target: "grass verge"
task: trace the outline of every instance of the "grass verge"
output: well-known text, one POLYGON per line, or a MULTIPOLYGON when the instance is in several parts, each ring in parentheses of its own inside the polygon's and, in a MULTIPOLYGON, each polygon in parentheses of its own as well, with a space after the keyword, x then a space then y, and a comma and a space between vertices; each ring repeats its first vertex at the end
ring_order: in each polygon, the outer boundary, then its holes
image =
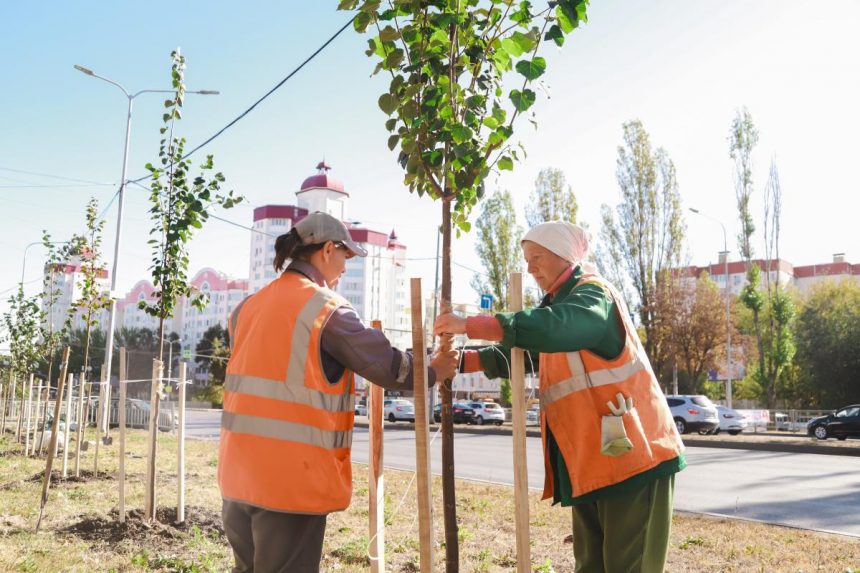
MULTIPOLYGON (((40 533, 32 531, 38 515, 44 459, 25 458, 9 436, 0 437, 0 571, 88 571, 172 571, 177 572, 226 571, 233 561, 220 524, 220 498, 216 481, 217 443, 191 440, 186 443, 187 491, 187 518, 185 524, 176 525, 176 439, 168 435, 159 435, 158 524, 149 525, 142 522, 145 433, 130 430, 127 451, 127 521, 121 525, 117 523, 117 436, 112 446, 100 448, 100 476, 92 476, 92 448, 82 453, 82 477, 54 481, 40 533)), ((675 514, 667 572, 825 571, 830 572, 860 572, 860 543, 855 539, 733 520, 675 514)), ((461 481, 457 483, 461 565, 463 572, 501 572, 515 569, 512 488, 461 481)), ((322 570, 347 573, 368 571, 367 546, 368 487, 366 465, 354 464, 354 495, 350 510, 329 517, 322 570)), ((416 487, 409 472, 387 470, 385 475, 387 516, 386 541, 387 572, 418 571, 416 487)), ((574 571, 569 510, 551 506, 533 494, 530 500, 533 569, 544 573, 574 571)), ((434 479, 435 539, 442 541, 441 479, 434 479)), ((435 571, 443 569, 444 547, 437 546, 435 571)))

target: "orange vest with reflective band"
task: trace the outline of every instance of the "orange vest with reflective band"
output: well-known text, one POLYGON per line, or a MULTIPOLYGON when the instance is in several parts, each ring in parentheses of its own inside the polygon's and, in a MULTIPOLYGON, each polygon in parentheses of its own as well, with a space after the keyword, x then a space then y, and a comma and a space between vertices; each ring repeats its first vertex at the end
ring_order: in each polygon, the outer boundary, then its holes
POLYGON ((563 456, 571 480, 573 496, 578 496, 621 482, 679 456, 684 448, 665 398, 622 300, 608 284, 595 275, 583 275, 576 286, 589 283, 599 285, 611 295, 619 312, 625 335, 624 348, 618 357, 608 361, 587 350, 564 353, 540 353, 540 368, 541 418, 545 467, 545 483, 543 499, 552 498, 554 487, 546 437, 546 428, 548 424, 563 456), (616 457, 601 454, 601 417, 612 414, 606 402, 618 403, 616 396, 619 392, 626 397, 633 397, 634 412, 623 416, 626 433, 634 447, 629 451, 616 457))
POLYGON ((277 511, 307 514, 325 514, 347 508, 351 497, 351 466, 350 455, 354 415, 354 374, 347 370, 337 383, 328 383, 322 366, 320 342, 323 328, 335 309, 349 304, 342 297, 297 273, 288 271, 257 293, 245 299, 233 313, 229 325, 232 354, 227 366, 222 416, 218 478, 223 498, 277 511))

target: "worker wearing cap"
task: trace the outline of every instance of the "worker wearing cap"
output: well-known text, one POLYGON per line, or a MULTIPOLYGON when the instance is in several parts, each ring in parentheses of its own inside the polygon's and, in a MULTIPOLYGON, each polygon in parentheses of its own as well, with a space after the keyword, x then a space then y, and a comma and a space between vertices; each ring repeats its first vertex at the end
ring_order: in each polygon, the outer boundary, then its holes
POLYGON ((580 227, 566 222, 556 221, 538 224, 527 233, 521 243, 528 270, 546 295, 537 309, 467 318, 445 313, 436 320, 435 333, 466 333, 470 338, 499 341, 500 345, 464 353, 464 372, 483 370, 489 378, 508 377, 509 348, 517 347, 539 355, 541 422, 545 467, 544 499, 572 507, 576 572, 660 572, 665 564, 671 523, 674 474, 685 467, 682 444, 666 401, 623 302, 614 287, 596 273, 585 260, 588 253, 587 235, 580 227))
MULTIPOLYGON (((346 509, 351 499, 351 448, 354 412, 354 373, 388 389, 411 390, 413 379, 412 354, 393 348, 381 331, 367 328, 347 301, 332 291, 351 256, 366 256, 366 251, 352 240, 344 224, 328 214, 314 212, 276 240, 274 266, 281 276, 240 303, 229 319, 231 357, 227 366, 220 441, 218 477, 223 500, 222 514, 225 531, 235 556, 235 572, 273 572, 306 573, 319 571, 327 513, 346 509)), ((459 353, 448 351, 435 354, 430 362, 429 385, 454 375, 459 353)))

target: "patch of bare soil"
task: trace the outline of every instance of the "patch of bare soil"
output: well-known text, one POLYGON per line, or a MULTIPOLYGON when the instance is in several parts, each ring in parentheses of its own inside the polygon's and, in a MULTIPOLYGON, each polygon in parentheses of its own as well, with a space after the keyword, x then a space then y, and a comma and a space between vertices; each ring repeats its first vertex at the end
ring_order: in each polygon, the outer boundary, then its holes
MULTIPOLYGON (((115 481, 116 477, 110 473, 101 471, 96 475, 91 470, 80 470, 81 475, 77 477, 73 475, 63 478, 61 470, 52 470, 51 475, 51 481, 52 487, 56 485, 60 485, 64 483, 85 483, 98 480, 101 481, 115 481)), ((23 480, 26 482, 42 482, 44 478, 44 471, 40 471, 23 480)))
POLYGON ((131 542, 139 549, 160 550, 182 546, 190 535, 204 536, 213 539, 223 539, 224 533, 220 513, 206 508, 193 506, 186 508, 185 522, 176 523, 177 513, 176 508, 160 507, 156 513, 156 521, 150 523, 144 519, 143 510, 136 509, 129 512, 124 523, 118 522, 118 512, 114 508, 107 516, 100 514, 86 514, 77 522, 67 527, 58 530, 58 534, 72 536, 101 545, 110 546, 131 542))

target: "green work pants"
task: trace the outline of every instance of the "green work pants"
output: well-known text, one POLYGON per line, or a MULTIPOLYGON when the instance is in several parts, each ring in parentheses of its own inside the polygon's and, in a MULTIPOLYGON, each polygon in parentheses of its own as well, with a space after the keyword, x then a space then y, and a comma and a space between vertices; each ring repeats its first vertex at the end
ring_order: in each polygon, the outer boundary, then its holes
POLYGON ((639 490, 573 506, 573 541, 576 572, 589 573, 659 573, 663 571, 667 555, 672 518, 674 475, 659 478, 639 490))

